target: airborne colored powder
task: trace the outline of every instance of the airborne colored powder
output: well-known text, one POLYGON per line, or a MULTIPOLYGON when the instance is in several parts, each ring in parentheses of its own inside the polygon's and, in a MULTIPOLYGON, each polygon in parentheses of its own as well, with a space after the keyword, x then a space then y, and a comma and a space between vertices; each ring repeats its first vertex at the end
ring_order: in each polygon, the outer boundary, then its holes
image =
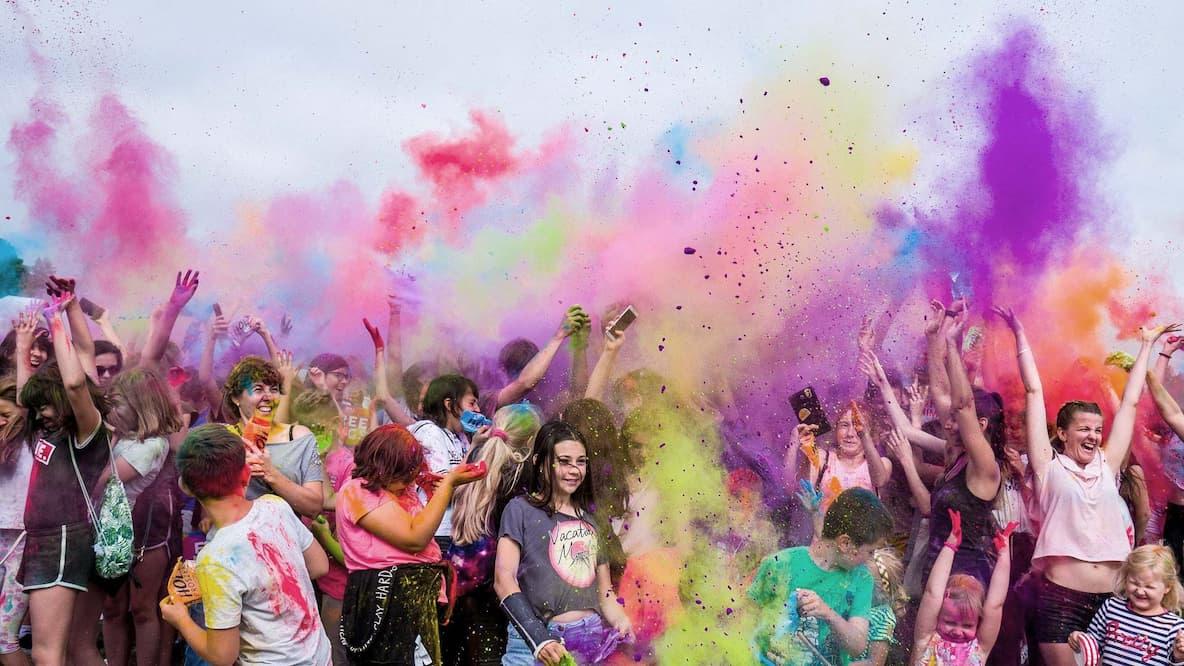
MULTIPOLYGON (((275 329, 286 314, 294 325, 279 341, 305 359, 332 350, 367 366, 372 356, 360 319, 381 317, 391 290, 405 303, 403 358, 472 366, 516 335, 544 341, 574 303, 598 317, 610 304, 632 304, 639 312, 617 370, 649 369, 660 378, 663 407, 642 424, 653 437, 644 475, 653 481, 662 517, 696 517, 665 523, 662 541, 682 567, 660 592, 681 603, 652 647, 664 662, 747 661, 753 617, 744 593, 747 576, 725 545, 748 533, 738 548, 772 550, 803 534, 791 497, 797 485, 783 477, 783 456, 793 419, 786 397, 812 384, 830 409, 863 395, 865 382, 856 369, 856 334, 864 315, 876 316, 885 363, 907 378, 918 364, 922 312, 929 297, 950 301, 951 273, 970 289, 976 324, 985 330, 983 382, 1009 398, 1016 392, 1014 350, 1004 329, 985 315, 990 304, 1013 306, 1030 327, 1051 413, 1067 398, 1097 400, 1125 378, 1102 363, 1152 312, 1182 312, 1166 287, 1125 269, 1114 247, 1127 233, 1096 186, 1099 169, 1115 150, 1084 92, 1067 80, 1054 52, 1034 27, 1009 30, 1000 45, 951 64, 960 75, 930 93, 967 135, 954 134, 935 123, 904 135, 881 119, 877 95, 837 75, 817 77, 818 64, 787 61, 786 69, 752 85, 739 111, 714 130, 679 123, 654 140, 653 160, 625 174, 580 161, 582 131, 558 126, 532 150, 494 111, 476 110, 450 130, 407 137, 400 155, 417 175, 374 192, 329 172, 320 188, 263 194, 237 191, 228 176, 226 202, 234 218, 221 232, 183 210, 176 193, 186 174, 117 93, 100 94, 88 114, 66 111, 66 95, 46 71, 24 117, 9 132, 7 147, 15 162, 14 191, 43 236, 40 252, 117 314, 139 319, 167 295, 176 269, 201 268, 203 285, 179 329, 204 327, 214 301, 232 318, 257 312, 275 329), (913 190, 932 144, 974 143, 971 160, 945 166, 933 192, 913 190), (764 503, 748 507, 726 492, 720 461, 757 470, 764 503)), ((39 256, 16 244, 26 266, 39 256)), ((145 322, 122 321, 136 338, 145 322)), ((199 335, 186 351, 195 360, 199 335)))

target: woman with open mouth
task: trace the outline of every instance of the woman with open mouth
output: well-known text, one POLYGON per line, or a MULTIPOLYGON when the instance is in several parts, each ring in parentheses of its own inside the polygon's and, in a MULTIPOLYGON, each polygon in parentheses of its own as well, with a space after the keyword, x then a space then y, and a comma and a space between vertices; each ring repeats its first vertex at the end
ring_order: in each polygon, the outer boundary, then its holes
POLYGON ((1071 400, 1057 410, 1055 439, 1051 442, 1044 431, 1047 420, 1042 385, 1024 327, 1011 310, 995 309, 1015 334, 1020 375, 1025 387, 1029 456, 1042 523, 1033 555, 1033 567, 1043 569, 1043 578, 1039 583, 1033 633, 1045 662, 1051 666, 1074 665, 1074 653, 1067 642, 1071 632, 1085 631, 1098 608, 1110 595, 1123 562, 1134 546, 1134 527, 1131 515, 1119 492, 1119 475, 1132 443, 1138 401, 1142 393, 1152 344, 1165 334, 1181 330, 1178 324, 1140 330, 1141 347, 1130 373, 1107 439, 1103 439, 1104 418, 1097 403, 1071 400))

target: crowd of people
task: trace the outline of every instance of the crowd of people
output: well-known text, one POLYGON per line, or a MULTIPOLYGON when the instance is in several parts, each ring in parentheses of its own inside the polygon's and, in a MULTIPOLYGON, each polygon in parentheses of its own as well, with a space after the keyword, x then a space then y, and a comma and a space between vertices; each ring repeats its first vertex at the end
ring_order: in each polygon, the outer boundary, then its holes
MULTIPOLYGON (((712 450, 709 443, 730 439, 728 410, 706 399, 681 396, 651 370, 614 367, 628 334, 609 314, 596 326, 580 306, 569 308, 545 346, 517 338, 501 348, 498 377, 438 357, 403 366, 400 300, 391 297, 386 332, 363 320, 374 350, 373 365, 320 349, 301 357, 279 347, 264 321, 249 314, 230 322, 215 305, 194 366, 169 338, 198 288, 199 274, 186 271, 153 315, 142 347, 125 347, 109 313, 81 295, 86 285, 51 276, 45 301, 18 314, 0 352, 0 664, 76 664, 621 664, 670 662, 665 643, 702 599, 699 560, 714 552, 710 586, 732 590, 732 604, 705 622, 701 643, 740 633, 749 663, 779 665, 1184 664, 1183 594, 1178 567, 1184 542, 1184 467, 1155 464, 1174 490, 1156 492, 1132 450, 1180 457, 1184 413, 1164 386, 1170 358, 1184 343, 1178 324, 1142 329, 1123 389, 1109 404, 1067 401, 1050 420, 1035 354, 1022 321, 1008 308, 991 308, 1014 339, 1019 390, 1013 405, 982 383, 968 302, 932 303, 920 323, 924 363, 906 380, 882 362, 871 320, 858 335, 859 365, 868 389, 809 419, 786 410, 784 465, 750 464, 754 457, 712 450), (720 482, 707 499, 666 492, 680 452, 675 439, 706 449, 720 482), (537 388, 566 344, 572 357, 561 389, 540 401, 537 388), (234 361, 222 378, 216 370, 219 353, 234 361), (777 491, 797 498, 791 506, 776 506, 777 491), (1147 387, 1156 410, 1138 408, 1147 387), (716 500, 725 509, 693 515, 716 500), (254 336, 266 352, 247 354, 254 336)), ((737 660, 720 642, 718 663, 737 660)))

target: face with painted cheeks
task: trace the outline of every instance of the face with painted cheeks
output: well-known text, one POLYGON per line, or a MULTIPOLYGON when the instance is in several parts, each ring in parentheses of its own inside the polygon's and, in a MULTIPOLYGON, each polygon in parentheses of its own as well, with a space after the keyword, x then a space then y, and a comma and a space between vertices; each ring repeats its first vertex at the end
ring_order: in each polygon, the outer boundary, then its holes
POLYGON ((943 601, 938 617, 936 631, 942 639, 954 643, 966 643, 976 638, 979 619, 976 615, 947 596, 943 601))
POLYGON ((1101 415, 1083 411, 1078 411, 1073 414, 1067 428, 1057 428, 1058 436, 1064 444, 1064 454, 1071 459, 1083 466, 1090 464, 1094 459, 1103 442, 1103 430, 1104 420, 1101 415))
POLYGON ((260 381, 251 384, 241 391, 234 401, 240 412, 242 421, 248 421, 256 415, 266 418, 271 418, 280 396, 279 387, 273 384, 268 384, 260 381))
POLYGON ((579 488, 586 478, 587 462, 587 455, 585 447, 582 443, 574 440, 565 440, 556 443, 553 452, 553 462, 551 472, 553 493, 553 497, 556 502, 566 502, 579 488))

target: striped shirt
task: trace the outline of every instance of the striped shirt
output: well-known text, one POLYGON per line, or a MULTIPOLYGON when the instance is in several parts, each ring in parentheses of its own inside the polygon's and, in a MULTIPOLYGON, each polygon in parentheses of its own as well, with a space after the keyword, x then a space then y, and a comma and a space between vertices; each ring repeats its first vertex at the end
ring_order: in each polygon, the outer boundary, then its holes
POLYGON ((1101 663, 1111 666, 1168 666, 1171 661, 1172 644, 1177 633, 1184 629, 1184 618, 1170 611, 1154 616, 1142 616, 1130 610, 1126 601, 1118 597, 1110 597, 1103 604, 1092 619, 1088 631, 1101 644, 1101 663))

